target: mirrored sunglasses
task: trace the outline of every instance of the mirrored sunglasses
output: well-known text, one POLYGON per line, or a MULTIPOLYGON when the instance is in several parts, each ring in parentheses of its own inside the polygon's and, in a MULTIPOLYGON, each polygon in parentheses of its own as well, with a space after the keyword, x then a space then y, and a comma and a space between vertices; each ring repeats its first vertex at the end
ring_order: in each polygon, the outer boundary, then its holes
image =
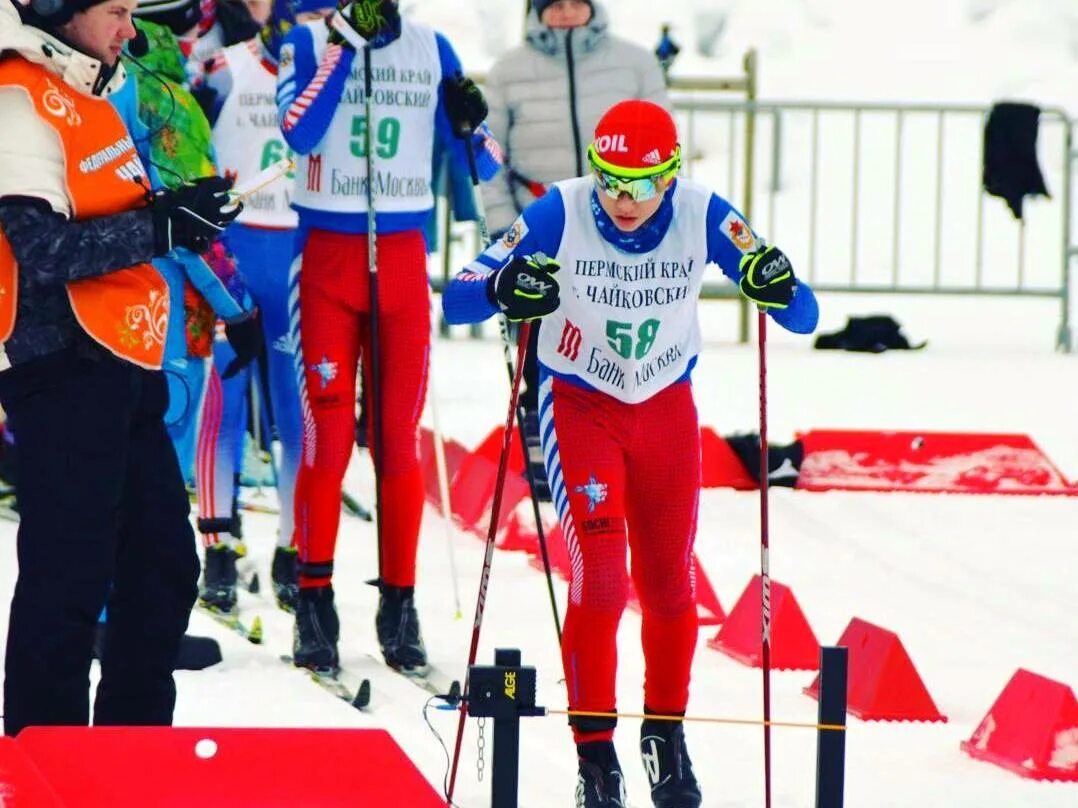
POLYGON ((628 194, 633 201, 644 202, 653 199, 662 192, 670 175, 667 173, 637 178, 626 178, 613 175, 594 166, 594 174, 597 187, 612 199, 618 199, 623 193, 628 194))

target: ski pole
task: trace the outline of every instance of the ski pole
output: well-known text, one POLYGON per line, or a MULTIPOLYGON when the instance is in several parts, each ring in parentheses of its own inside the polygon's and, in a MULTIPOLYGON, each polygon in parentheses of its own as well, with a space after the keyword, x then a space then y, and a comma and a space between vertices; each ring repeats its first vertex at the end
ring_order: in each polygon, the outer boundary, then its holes
POLYGON ((484 613, 494 551, 495 539, 498 527, 505 479, 507 471, 513 425, 517 411, 519 390, 523 371, 523 362, 530 330, 530 323, 524 321, 519 330, 516 368, 511 389, 492 503, 490 520, 486 540, 484 560, 480 580, 467 667, 462 692, 462 701, 448 786, 446 794, 447 804, 451 806, 467 714, 468 675, 476 660, 480 634, 484 613))
MULTIPOLYGON (((461 619, 463 614, 460 601, 459 580, 453 543, 452 525, 447 468, 444 447, 444 437, 441 429, 437 402, 438 398, 433 371, 429 372, 428 381, 430 403, 433 429, 432 434, 440 501, 445 530, 455 608, 455 619, 461 619)), ((433 333, 431 339, 433 345, 434 339, 433 333)))
POLYGON ((761 309, 758 314, 759 397, 760 466, 760 536, 761 566, 761 619, 762 641, 763 707, 765 798, 765 808, 771 808, 771 751, 770 718, 771 610, 769 563, 769 519, 768 512, 769 454, 767 430, 766 359, 766 313, 761 309))
POLYGON ((381 584, 383 570, 383 523, 382 466, 384 461, 381 400, 379 321, 378 309, 379 295, 377 260, 377 233, 374 188, 374 159, 372 133, 374 127, 372 111, 372 65, 371 47, 368 43, 363 49, 364 67, 364 102, 366 121, 365 139, 367 222, 367 249, 369 276, 370 321, 371 416, 368 423, 374 433, 372 443, 375 477, 375 510, 378 551, 378 580, 381 584))
MULTIPOLYGON (((252 421, 252 437, 255 448, 255 455, 261 465, 264 460, 264 452, 262 442, 262 417, 257 385, 253 370, 249 370, 248 391, 252 421)), ((263 497, 262 479, 261 468, 258 468, 256 479, 256 497, 263 497)))
MULTIPOLYGON (((552 573, 547 544, 539 506, 539 500, 526 440, 522 408, 517 414, 518 433, 522 451, 524 469, 532 504, 532 508, 554 622, 560 649, 562 634, 561 623, 552 578, 552 573)), ((473 188, 473 197, 476 208, 478 229, 484 250, 491 244, 485 212, 485 206, 479 188, 479 180, 475 157, 469 142, 466 149, 473 188)), ((508 322, 504 315, 499 315, 499 327, 507 373, 511 384, 515 378, 512 351, 512 341, 509 333, 508 322)), ((525 342, 525 352, 519 352, 518 364, 523 362, 527 346, 525 342)))

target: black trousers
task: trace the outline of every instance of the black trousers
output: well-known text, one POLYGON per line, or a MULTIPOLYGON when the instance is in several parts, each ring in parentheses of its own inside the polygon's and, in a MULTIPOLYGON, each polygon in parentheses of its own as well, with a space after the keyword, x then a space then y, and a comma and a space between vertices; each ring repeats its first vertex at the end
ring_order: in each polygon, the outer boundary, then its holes
POLYGON ((168 403, 164 374, 142 370, 92 345, 81 345, 0 372, 0 398, 18 442, 20 455, 18 556, 19 571, 12 603, 7 641, 4 692, 5 734, 14 735, 29 725, 85 725, 89 723, 89 675, 95 626, 103 606, 108 606, 108 621, 93 721, 100 725, 170 725, 176 696, 172 672, 197 592, 198 563, 187 498, 176 456, 162 420, 168 403))

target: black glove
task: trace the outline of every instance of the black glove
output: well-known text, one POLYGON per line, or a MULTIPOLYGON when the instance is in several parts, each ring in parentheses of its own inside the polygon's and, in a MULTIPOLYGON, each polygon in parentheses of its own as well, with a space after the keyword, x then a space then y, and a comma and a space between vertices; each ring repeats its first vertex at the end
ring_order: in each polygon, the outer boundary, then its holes
POLYGON ((395 0, 340 0, 337 11, 329 23, 329 42, 353 49, 354 45, 335 26, 342 22, 350 28, 363 40, 369 42, 380 34, 399 27, 399 11, 395 0))
POLYGON ((242 204, 237 204, 229 212, 223 209, 234 204, 227 193, 232 186, 232 180, 221 177, 204 177, 176 189, 159 191, 150 199, 155 234, 155 254, 164 255, 177 246, 186 247, 196 252, 203 252, 209 245, 242 210, 242 204))
POLYGON ((506 266, 489 276, 487 283, 487 297, 511 321, 528 321, 541 318, 555 311, 559 304, 559 285, 552 274, 560 268, 558 264, 541 255, 525 257, 514 257, 506 266))
POLYGON ((442 84, 446 113, 455 135, 459 138, 468 138, 486 118, 488 113, 488 106, 479 88, 473 80, 458 72, 455 76, 444 78, 442 84))
POLYGON ((739 288, 742 294, 762 308, 786 309, 792 299, 796 281, 790 261, 782 251, 775 247, 770 246, 746 254, 740 259, 739 268, 742 273, 739 288))
POLYGON ((264 346, 264 340, 259 309, 256 307, 233 320, 225 322, 225 331, 226 337, 236 356, 230 361, 222 375, 222 379, 226 380, 231 378, 257 358, 262 353, 264 346))

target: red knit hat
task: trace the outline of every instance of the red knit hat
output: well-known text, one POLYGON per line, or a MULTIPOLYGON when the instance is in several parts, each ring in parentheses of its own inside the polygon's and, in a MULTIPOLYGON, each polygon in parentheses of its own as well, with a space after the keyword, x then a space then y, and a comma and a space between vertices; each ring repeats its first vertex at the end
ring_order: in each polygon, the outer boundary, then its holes
POLYGON ((603 170, 635 175, 662 173, 675 170, 681 159, 676 126, 670 114, 660 105, 644 100, 626 100, 613 105, 602 117, 596 127, 594 140, 589 151, 589 156, 596 167, 603 170))

